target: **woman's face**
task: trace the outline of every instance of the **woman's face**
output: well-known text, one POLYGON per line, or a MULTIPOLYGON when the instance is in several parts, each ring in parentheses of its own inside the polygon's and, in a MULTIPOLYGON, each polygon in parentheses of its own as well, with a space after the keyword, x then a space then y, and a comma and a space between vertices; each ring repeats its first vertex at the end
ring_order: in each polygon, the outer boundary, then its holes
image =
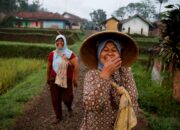
POLYGON ((61 38, 57 40, 56 41, 56 46, 58 49, 62 49, 64 46, 64 42, 62 38, 61 38))
POLYGON ((102 50, 100 56, 101 63, 103 64, 110 58, 114 58, 112 57, 119 56, 120 58, 120 54, 118 50, 114 44, 114 43, 110 41, 108 42, 107 42, 105 46, 102 50))

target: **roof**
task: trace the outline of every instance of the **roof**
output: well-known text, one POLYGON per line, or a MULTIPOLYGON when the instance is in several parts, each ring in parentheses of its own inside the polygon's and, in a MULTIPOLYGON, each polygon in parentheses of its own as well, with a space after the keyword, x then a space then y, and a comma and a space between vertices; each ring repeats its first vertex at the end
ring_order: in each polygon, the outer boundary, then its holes
POLYGON ((70 19, 82 19, 80 17, 70 13, 66 12, 65 12, 61 15, 66 16, 64 15, 69 15, 70 17, 70 19))
POLYGON ((119 19, 115 18, 117 17, 112 16, 111 18, 104 20, 106 21, 101 22, 101 24, 106 24, 106 22, 112 19, 117 20, 115 21, 120 22, 119 19))
POLYGON ((46 20, 65 20, 65 18, 61 15, 59 13, 45 12, 18 12, 20 13, 16 13, 15 16, 20 19, 26 19, 33 20, 31 19, 46 20))
POLYGON ((127 19, 121 20, 121 24, 126 23, 134 18, 138 17, 143 21, 149 25, 153 27, 153 25, 148 21, 144 18, 137 14, 127 19))

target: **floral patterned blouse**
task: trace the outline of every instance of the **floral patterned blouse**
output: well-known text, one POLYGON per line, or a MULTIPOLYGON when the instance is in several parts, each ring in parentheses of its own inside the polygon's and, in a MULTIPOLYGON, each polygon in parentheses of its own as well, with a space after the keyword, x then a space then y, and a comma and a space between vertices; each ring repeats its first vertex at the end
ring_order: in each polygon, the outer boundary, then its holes
MULTIPOLYGON (((88 71, 85 77, 84 83, 83 96, 83 102, 85 113, 81 126, 81 130, 113 130, 114 124, 116 119, 117 111, 118 113, 118 108, 120 97, 116 91, 115 88, 111 87, 110 82, 107 80, 103 79, 99 77, 99 70, 92 70, 88 71)), ((119 85, 124 87, 128 91, 132 101, 133 107, 137 115, 138 109, 138 105, 137 101, 138 93, 131 72, 130 68, 121 67, 121 70, 116 72, 115 73, 111 78, 111 80, 115 82, 119 85)))

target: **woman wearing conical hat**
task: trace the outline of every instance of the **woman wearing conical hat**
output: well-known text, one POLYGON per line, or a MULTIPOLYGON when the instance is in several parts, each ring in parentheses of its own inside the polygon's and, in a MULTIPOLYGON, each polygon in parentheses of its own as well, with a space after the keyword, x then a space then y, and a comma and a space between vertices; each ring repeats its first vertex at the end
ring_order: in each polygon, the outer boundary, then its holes
POLYGON ((136 117, 138 113, 138 94, 134 80, 132 75, 130 66, 137 59, 138 53, 138 48, 136 42, 132 38, 125 34, 115 31, 104 31, 93 34, 89 38, 85 39, 81 47, 80 52, 81 59, 87 67, 91 68, 85 75, 83 90, 83 104, 85 113, 81 126, 81 130, 119 130, 129 130, 135 126, 137 122, 136 117))

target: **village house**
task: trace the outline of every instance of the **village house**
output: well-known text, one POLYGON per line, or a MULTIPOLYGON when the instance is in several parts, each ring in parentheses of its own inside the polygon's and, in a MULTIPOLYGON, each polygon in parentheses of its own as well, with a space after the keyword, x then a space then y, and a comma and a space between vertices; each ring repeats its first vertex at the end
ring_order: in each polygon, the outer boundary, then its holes
POLYGON ((117 30, 118 32, 118 27, 120 22, 117 18, 113 17, 110 18, 102 22, 102 24, 105 30, 106 29, 113 30, 117 30))
POLYGON ((88 22, 87 21, 86 19, 83 19, 78 16, 75 15, 67 12, 65 12, 61 15, 65 18, 68 19, 70 23, 71 29, 81 29, 83 27, 84 23, 88 22))
POLYGON ((109 19, 108 19, 102 23, 105 27, 105 28, 110 26, 110 28, 115 29, 113 28, 117 28, 119 32, 120 31, 124 33, 133 34, 138 34, 148 36, 149 34, 150 29, 153 28, 153 25, 142 17, 139 15, 137 14, 133 16, 128 18, 129 19, 121 20, 116 19, 118 18, 113 17, 109 19))
POLYGON ((65 29, 70 28, 70 22, 61 15, 57 13, 47 12, 18 12, 20 13, 16 13, 15 16, 14 27, 18 27, 33 28, 50 28, 61 29, 65 29))

